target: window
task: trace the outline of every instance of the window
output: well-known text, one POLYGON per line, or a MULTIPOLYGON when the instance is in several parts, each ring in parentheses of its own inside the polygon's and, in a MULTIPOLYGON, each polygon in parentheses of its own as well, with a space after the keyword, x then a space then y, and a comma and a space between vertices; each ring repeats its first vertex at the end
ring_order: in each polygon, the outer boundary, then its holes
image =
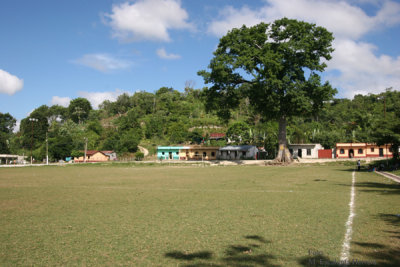
POLYGON ((215 156, 215 152, 211 152, 211 156, 214 157, 215 156))
POLYGON ((246 152, 244 151, 242 151, 242 156, 246 156, 246 152))
POLYGON ((358 154, 363 154, 363 149, 358 149, 358 154))
POLYGON ((340 149, 340 154, 344 154, 344 149, 340 149))
POLYGON ((390 146, 389 151, 390 152, 392 152, 392 148, 390 146))
POLYGON ((372 152, 374 152, 374 148, 372 146, 371 151, 372 152))
POLYGON ((176 155, 179 155, 179 152, 176 152, 176 155))
POLYGON ((199 155, 198 151, 195 151, 195 157, 198 157, 199 155))
POLYGON ((162 152, 162 155, 165 155, 165 152, 162 152))
POLYGON ((203 152, 203 157, 206 157, 207 155, 207 153, 205 152, 203 152))
POLYGON ((311 149, 307 149, 307 156, 311 156, 311 149))

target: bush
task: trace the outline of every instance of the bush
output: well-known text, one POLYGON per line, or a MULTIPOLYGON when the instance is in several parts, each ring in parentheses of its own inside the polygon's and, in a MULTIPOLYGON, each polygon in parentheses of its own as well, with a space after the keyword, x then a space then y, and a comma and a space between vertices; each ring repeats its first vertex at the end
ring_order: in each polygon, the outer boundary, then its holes
POLYGON ((143 153, 139 151, 138 150, 135 154, 135 159, 136 161, 140 161, 143 160, 144 156, 144 153, 143 153))

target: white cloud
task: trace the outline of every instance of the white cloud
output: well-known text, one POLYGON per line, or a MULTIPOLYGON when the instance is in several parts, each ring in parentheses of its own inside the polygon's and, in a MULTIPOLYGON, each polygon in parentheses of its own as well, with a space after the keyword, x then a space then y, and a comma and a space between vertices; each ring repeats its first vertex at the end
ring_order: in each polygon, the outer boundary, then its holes
POLYGON ((75 63, 89 67, 97 70, 103 72, 108 72, 123 69, 129 68, 130 67, 132 63, 128 61, 116 58, 108 54, 104 54, 101 53, 97 54, 86 54, 84 55, 80 58, 73 61, 75 63))
POLYGON ((13 129, 13 133, 15 133, 19 132, 20 128, 21 120, 16 120, 16 124, 13 129))
POLYGON ((69 97, 65 97, 53 96, 51 101, 51 105, 59 105, 64 107, 68 107, 70 103, 71 99, 69 97))
POLYGON ((257 24, 264 20, 262 14, 255 10, 252 10, 245 6, 240 9, 236 9, 231 6, 227 6, 220 13, 221 20, 215 20, 210 24, 208 28, 208 32, 217 36, 221 36, 225 34, 233 28, 239 28, 243 25, 252 26, 257 24))
POLYGON ((262 21, 267 23, 283 17, 293 18, 310 22, 323 26, 333 33, 336 39, 333 43, 334 51, 333 58, 328 64, 327 76, 334 86, 338 87, 344 96, 351 97, 358 93, 378 93, 389 87, 400 88, 400 57, 395 58, 383 54, 372 44, 360 41, 360 39, 368 33, 400 24, 400 3, 387 0, 383 1, 367 0, 350 1, 332 0, 264 0, 265 4, 257 9, 252 9, 246 6, 239 8, 228 6, 221 11, 218 18, 210 23, 208 32, 219 37, 227 33, 230 29, 240 27, 244 24, 248 26, 252 26, 262 21), (370 15, 363 11, 357 4, 373 4, 377 11, 375 15, 370 15))
POLYGON ((159 57, 163 59, 173 60, 174 59, 180 59, 181 57, 180 55, 171 53, 169 55, 164 48, 160 48, 159 50, 158 48, 156 52, 159 57))
POLYGON ((172 29, 193 29, 193 26, 187 22, 188 16, 187 12, 182 8, 179 0, 139 0, 132 3, 126 2, 112 7, 112 13, 105 16, 110 20, 108 24, 113 28, 113 37, 117 38, 123 41, 140 41, 144 40, 161 41, 171 41, 168 31, 172 29))
POLYGON ((11 74, 1 69, 0 70, 0 93, 11 95, 15 94, 18 91, 22 89, 24 84, 23 80, 18 78, 18 77, 11 74))
POLYGON ((343 93, 344 97, 352 97, 356 94, 378 93, 383 91, 387 88, 392 87, 400 89, 400 56, 395 58, 385 55, 376 56, 374 53, 377 49, 374 45, 367 43, 348 40, 337 40, 335 43, 335 51, 332 59, 328 64, 328 78, 334 86, 345 89, 343 93), (340 75, 334 75, 338 71, 340 75))
POLYGON ((130 95, 132 94, 129 92, 123 91, 119 89, 114 90, 116 91, 98 92, 90 92, 82 91, 78 93, 79 96, 88 99, 92 106, 92 107, 97 109, 100 104, 104 101, 107 100, 112 101, 116 101, 119 95, 126 93, 130 95))
POLYGON ((224 8, 220 14, 220 19, 214 20, 209 26, 208 31, 214 35, 221 36, 231 29, 240 27, 244 24, 248 26, 252 26, 262 21, 266 22, 270 22, 283 17, 293 18, 316 23, 318 25, 323 26, 334 33, 336 37, 356 39, 361 37, 372 29, 375 29, 385 25, 392 25, 400 22, 400 4, 389 1, 385 1, 378 12, 375 16, 369 16, 359 7, 343 1, 323 0, 267 0, 265 5, 257 10, 253 10, 245 6, 239 9, 236 9, 230 6, 224 8))

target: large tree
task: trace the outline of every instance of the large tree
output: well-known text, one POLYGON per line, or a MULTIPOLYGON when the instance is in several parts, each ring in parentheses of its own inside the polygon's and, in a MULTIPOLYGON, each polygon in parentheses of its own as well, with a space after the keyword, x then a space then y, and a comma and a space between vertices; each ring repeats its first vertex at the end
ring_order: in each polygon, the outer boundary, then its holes
POLYGON ((16 124, 16 119, 13 117, 8 113, 4 114, 0 112, 0 154, 10 153, 9 144, 9 140, 11 136, 13 129, 16 124))
POLYGON ((92 111, 92 107, 89 101, 85 98, 76 98, 71 101, 68 107, 68 112, 69 118, 71 118, 75 123, 79 123, 79 124, 87 119, 91 109, 92 111))
POLYGON ((209 65, 210 72, 204 70, 199 72, 207 84, 212 83, 211 87, 205 90, 208 110, 217 110, 219 115, 226 118, 230 116, 230 111, 237 106, 241 98, 248 98, 254 110, 266 119, 273 119, 279 121, 279 152, 276 160, 290 162, 292 158, 287 148, 286 133, 287 119, 296 116, 309 116, 321 109, 324 102, 332 98, 336 91, 327 83, 321 84, 320 74, 326 67, 324 60, 329 60, 333 51, 331 44, 334 36, 324 28, 305 22, 284 18, 269 24, 261 23, 252 27, 243 26, 239 29, 233 29, 221 38, 217 49, 209 65))

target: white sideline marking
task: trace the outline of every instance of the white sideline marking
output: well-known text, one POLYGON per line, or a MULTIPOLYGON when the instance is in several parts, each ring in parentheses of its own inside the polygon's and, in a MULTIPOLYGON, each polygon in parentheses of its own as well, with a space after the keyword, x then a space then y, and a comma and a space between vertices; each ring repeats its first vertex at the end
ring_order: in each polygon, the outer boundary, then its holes
POLYGON ((346 223, 346 232, 344 240, 342 247, 341 258, 340 257, 341 262, 347 262, 349 258, 350 250, 350 244, 352 233, 352 229, 353 219, 355 215, 354 211, 355 195, 355 171, 353 171, 352 175, 352 179, 351 196, 349 205, 350 207, 350 213, 348 219, 346 223))

